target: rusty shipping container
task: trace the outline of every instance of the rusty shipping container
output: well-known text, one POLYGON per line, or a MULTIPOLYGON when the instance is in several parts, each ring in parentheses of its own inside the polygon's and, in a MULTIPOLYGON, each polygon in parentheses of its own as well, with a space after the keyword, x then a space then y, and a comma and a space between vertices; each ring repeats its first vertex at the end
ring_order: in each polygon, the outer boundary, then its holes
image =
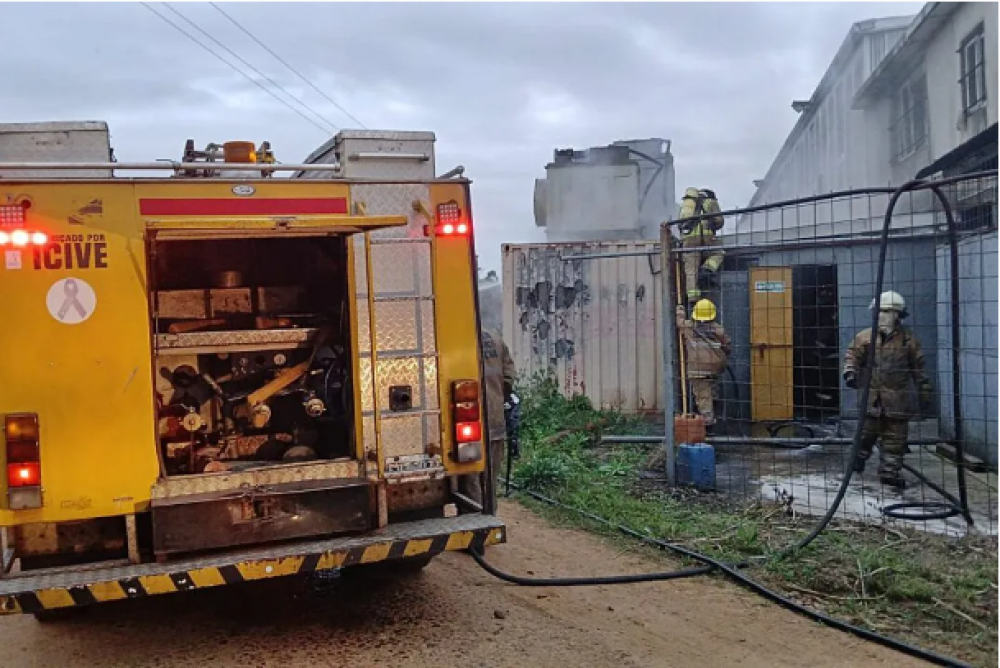
POLYGON ((654 242, 594 242, 547 244, 508 244, 503 246, 503 332, 522 379, 540 374, 555 378, 565 396, 587 395, 596 407, 617 409, 631 413, 656 413, 663 409, 663 394, 660 278, 661 262, 654 242))

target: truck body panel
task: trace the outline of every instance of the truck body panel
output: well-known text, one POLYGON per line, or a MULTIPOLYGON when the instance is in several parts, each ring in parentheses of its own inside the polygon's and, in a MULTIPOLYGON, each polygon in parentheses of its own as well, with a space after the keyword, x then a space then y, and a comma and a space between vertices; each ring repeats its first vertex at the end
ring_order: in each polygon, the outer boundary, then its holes
MULTIPOLYGON (((5 422, 0 474, 0 612, 25 612, 131 596, 127 582, 147 578, 140 590, 155 593, 230 582, 194 566, 204 559, 263 577, 412 556, 503 541, 503 524, 454 493, 459 475, 481 475, 491 466, 485 446, 478 454, 457 442, 454 386, 475 382, 479 403, 463 404, 462 421, 478 417, 483 442, 490 437, 485 425, 468 180, 433 177, 433 135, 429 133, 344 133, 311 160, 339 162, 328 172, 305 172, 298 178, 198 178, 200 170, 180 169, 173 179, 0 179, 5 264, 0 270, 0 298, 12 315, 0 341, 12 353, 0 391, 0 416, 5 422), (440 233, 443 209, 462 217, 462 234, 440 233), (19 435, 34 430, 35 463, 25 461, 19 435), (37 498, 25 495, 13 472, 34 479, 37 498)), ((203 175, 233 173, 220 164, 203 175)))

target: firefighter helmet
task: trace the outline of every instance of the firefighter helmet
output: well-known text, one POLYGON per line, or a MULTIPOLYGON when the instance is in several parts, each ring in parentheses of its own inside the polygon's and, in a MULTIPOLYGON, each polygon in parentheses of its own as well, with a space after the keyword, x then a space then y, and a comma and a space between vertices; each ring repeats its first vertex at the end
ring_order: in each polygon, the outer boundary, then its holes
MULTIPOLYGON (((887 291, 882 293, 878 301, 878 309, 881 311, 895 311, 901 314, 906 314, 906 308, 905 299, 898 292, 892 291, 887 291)), ((877 302, 873 299, 870 305, 870 309, 874 309, 877 302)))
POLYGON ((701 299, 694 306, 692 317, 695 321, 702 322, 707 322, 715 320, 717 313, 716 308, 712 301, 705 299, 701 299))

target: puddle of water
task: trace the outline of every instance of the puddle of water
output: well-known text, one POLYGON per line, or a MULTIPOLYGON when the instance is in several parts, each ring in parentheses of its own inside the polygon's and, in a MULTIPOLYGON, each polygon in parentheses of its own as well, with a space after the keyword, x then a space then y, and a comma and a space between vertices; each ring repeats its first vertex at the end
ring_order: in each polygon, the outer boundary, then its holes
MULTIPOLYGON (((914 483, 901 494, 894 490, 886 489, 876 482, 872 484, 863 478, 860 484, 853 478, 838 511, 838 517, 856 521, 917 529, 937 534, 953 536, 964 536, 970 531, 964 519, 958 516, 942 520, 906 520, 887 517, 882 514, 882 508, 892 504, 908 502, 931 502, 944 501, 932 490, 916 487, 914 483)), ((822 516, 834 501, 841 482, 840 476, 828 476, 817 474, 799 476, 764 476, 758 479, 762 497, 786 503, 791 495, 791 505, 796 512, 811 516, 822 516)), ((970 504, 975 527, 972 531, 988 535, 997 535, 996 517, 983 508, 970 504)), ((919 515, 920 508, 907 511, 919 515)))

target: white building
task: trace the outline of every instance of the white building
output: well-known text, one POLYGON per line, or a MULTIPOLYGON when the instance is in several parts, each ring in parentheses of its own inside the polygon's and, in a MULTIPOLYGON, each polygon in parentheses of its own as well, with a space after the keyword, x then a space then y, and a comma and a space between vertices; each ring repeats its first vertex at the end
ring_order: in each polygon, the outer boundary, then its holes
POLYGON ((800 112, 800 117, 779 152, 764 178, 757 182, 757 190, 751 201, 751 206, 889 181, 886 167, 881 146, 869 144, 867 121, 864 113, 852 109, 854 96, 905 32, 913 17, 892 17, 863 21, 853 25, 819 84, 809 99, 792 103, 793 109, 800 112))
POLYGON ((905 34, 857 93, 853 107, 870 118, 870 139, 880 136, 890 139, 887 157, 893 184, 899 184, 917 176, 969 172, 996 166, 998 74, 996 61, 998 20, 997 4, 976 2, 954 3, 927 3, 912 22, 905 34))

